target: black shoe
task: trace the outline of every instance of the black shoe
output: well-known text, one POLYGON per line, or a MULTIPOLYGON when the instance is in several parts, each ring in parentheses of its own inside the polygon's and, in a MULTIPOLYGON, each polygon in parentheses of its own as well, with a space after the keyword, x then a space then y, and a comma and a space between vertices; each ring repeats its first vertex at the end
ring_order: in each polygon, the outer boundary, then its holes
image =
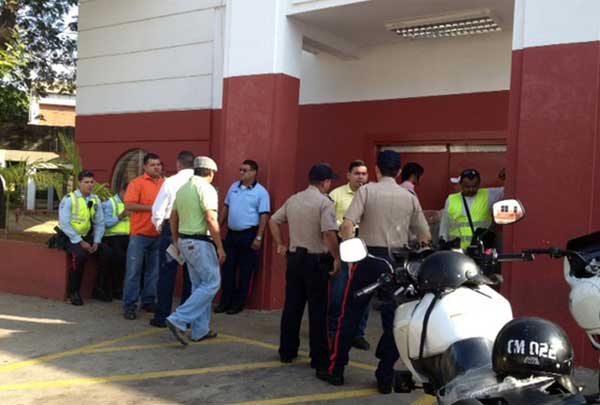
POLYGON ((239 313, 243 311, 243 307, 233 307, 226 311, 226 314, 233 315, 239 313))
POLYGON ((329 379, 329 373, 327 368, 317 368, 315 374, 317 378, 324 381, 328 381, 329 379))
POLYGON ((142 309, 149 313, 155 313, 156 311, 156 307, 154 303, 150 303, 148 304, 144 304, 142 305, 142 309))
POLYGON ((334 372, 330 374, 329 375, 327 380, 331 385, 338 386, 344 385, 344 381, 343 370, 334 370, 334 372))
POLYGON ((123 315, 125 319, 130 320, 135 320, 137 317, 136 313, 131 311, 127 311, 126 313, 125 311, 123 315))
POLYGON ((103 302, 112 302, 112 297, 108 294, 104 292, 105 291, 98 289, 96 289, 93 291, 92 298, 99 300, 103 302))
POLYGON ((385 394, 383 395, 390 394, 392 391, 392 382, 387 383, 385 382, 378 381, 377 384, 377 388, 380 394, 385 394))
POLYGON ((359 337, 354 339, 352 346, 360 350, 366 351, 370 350, 371 347, 369 342, 363 337, 359 337))
POLYGON ((189 339, 193 342, 200 342, 204 340, 214 338, 218 336, 218 333, 211 330, 209 330, 209 332, 205 335, 202 337, 198 339, 189 339))
POLYGON ((79 306, 83 305, 83 301, 79 293, 77 292, 73 292, 69 294, 69 301, 72 305, 79 306))
POLYGON ((288 364, 286 363, 290 363, 298 356, 281 356, 280 354, 280 362, 283 363, 288 364))
POLYGON ((185 331, 182 330, 177 327, 167 319, 165 322, 168 328, 173 335, 182 345, 187 346, 188 344, 187 339, 186 341, 185 331))
POLYGON ((229 308, 222 304, 218 304, 214 309, 214 313, 223 313, 228 311, 229 309, 229 308))
POLYGON ((150 325, 159 328, 166 328, 166 323, 163 321, 158 321, 157 319, 153 318, 151 318, 149 322, 150 325))

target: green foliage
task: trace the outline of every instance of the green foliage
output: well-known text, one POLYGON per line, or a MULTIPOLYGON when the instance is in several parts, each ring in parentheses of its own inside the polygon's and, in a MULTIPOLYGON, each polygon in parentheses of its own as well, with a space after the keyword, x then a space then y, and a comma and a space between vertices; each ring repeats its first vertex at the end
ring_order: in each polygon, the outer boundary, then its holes
POLYGON ((22 91, 11 85, 6 85, 4 86, 0 86, 0 122, 5 122, 15 124, 24 124, 28 122, 29 99, 26 92, 22 91))
POLYGON ((44 95, 49 90, 68 93, 74 90, 76 46, 75 36, 71 32, 76 29, 76 23, 70 24, 64 20, 70 9, 78 4, 78 0, 0 0, 0 80, 2 85, 9 83, 29 93, 44 95), (59 70, 55 66, 64 66, 59 70))

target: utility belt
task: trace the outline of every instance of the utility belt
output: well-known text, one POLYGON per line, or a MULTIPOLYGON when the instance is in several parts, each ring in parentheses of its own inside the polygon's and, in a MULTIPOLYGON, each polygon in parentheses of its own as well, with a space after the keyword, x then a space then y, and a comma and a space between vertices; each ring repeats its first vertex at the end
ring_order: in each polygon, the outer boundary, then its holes
POLYGON ((308 249, 303 247, 296 247, 296 251, 292 252, 293 251, 288 251, 288 256, 293 256, 301 258, 304 257, 308 257, 317 259, 319 267, 327 271, 327 272, 331 272, 333 269, 334 258, 329 252, 323 253, 310 253, 308 249))

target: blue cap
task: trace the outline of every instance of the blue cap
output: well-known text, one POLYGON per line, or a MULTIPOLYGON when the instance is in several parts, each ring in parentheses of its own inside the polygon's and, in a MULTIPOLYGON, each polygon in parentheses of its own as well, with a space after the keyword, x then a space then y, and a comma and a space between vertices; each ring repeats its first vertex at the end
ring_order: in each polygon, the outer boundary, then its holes
POLYGON ((329 179, 334 179, 334 180, 340 177, 334 174, 329 164, 323 163, 319 163, 321 164, 316 164, 312 166, 309 172, 309 181, 323 181, 329 179))
POLYGON ((398 152, 391 150, 383 150, 379 152, 377 159, 377 166, 380 168, 384 168, 398 170, 401 168, 401 160, 400 155, 398 152))

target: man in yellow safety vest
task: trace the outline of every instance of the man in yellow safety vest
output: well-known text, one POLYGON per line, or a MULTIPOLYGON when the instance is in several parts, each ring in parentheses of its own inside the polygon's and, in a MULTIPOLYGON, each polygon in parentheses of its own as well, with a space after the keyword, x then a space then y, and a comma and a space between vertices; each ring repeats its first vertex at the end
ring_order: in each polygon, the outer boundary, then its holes
POLYGON ((120 299, 122 295, 122 289, 126 263, 127 247, 129 242, 130 224, 129 212, 125 210, 125 206, 123 200, 128 184, 125 182, 121 184, 119 192, 106 201, 102 203, 105 221, 106 229, 103 242, 106 247, 103 257, 103 266, 104 272, 99 274, 97 285, 99 287, 95 292, 98 298, 110 301, 114 298, 120 299))
MULTIPOLYGON (((474 169, 466 169, 460 174, 459 183, 461 191, 449 195, 446 201, 440 225, 439 236, 447 241, 460 237, 460 246, 464 251, 470 245, 473 237, 473 231, 479 228, 488 229, 492 224, 492 217, 491 208, 494 203, 502 199, 504 194, 504 187, 488 188, 480 188, 481 178, 479 172, 474 169)), ((503 180, 502 171, 499 179, 503 180)))
POLYGON ((99 199, 96 195, 92 193, 95 182, 93 173, 85 170, 78 174, 79 188, 65 196, 60 203, 59 212, 59 227, 69 240, 66 250, 71 256, 69 263, 68 292, 71 305, 83 305, 80 293, 80 288, 83 277, 84 267, 89 255, 93 255, 103 250, 101 242, 105 229, 104 218, 99 199))

